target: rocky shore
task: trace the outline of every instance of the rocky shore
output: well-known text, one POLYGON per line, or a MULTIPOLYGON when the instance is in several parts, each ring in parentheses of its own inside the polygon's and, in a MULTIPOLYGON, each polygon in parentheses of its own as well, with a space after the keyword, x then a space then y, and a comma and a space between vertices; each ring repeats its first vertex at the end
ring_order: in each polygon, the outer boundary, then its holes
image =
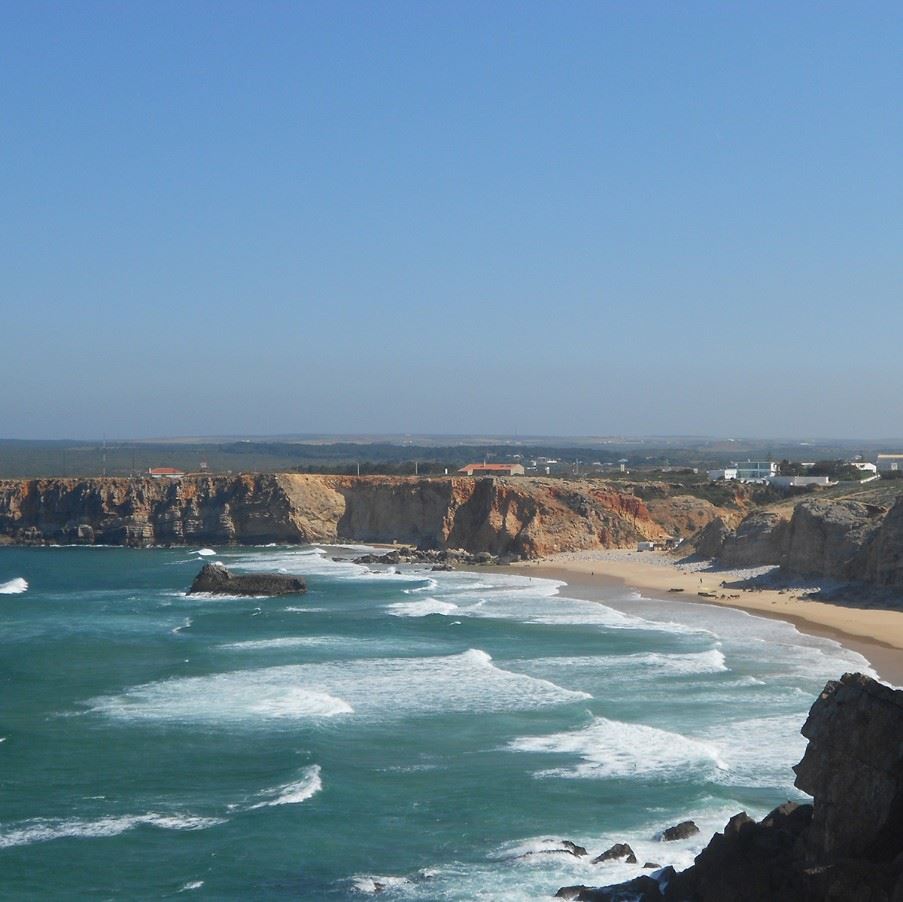
POLYGON ((744 812, 737 813, 696 858, 693 866, 679 873, 668 867, 621 884, 599 887, 580 886, 562 887, 556 896, 583 902, 856 902, 901 902, 903 898, 903 690, 895 690, 861 674, 846 674, 838 681, 830 681, 813 705, 801 733, 810 741, 802 761, 795 768, 796 786, 813 797, 813 804, 784 803, 757 823, 744 812))

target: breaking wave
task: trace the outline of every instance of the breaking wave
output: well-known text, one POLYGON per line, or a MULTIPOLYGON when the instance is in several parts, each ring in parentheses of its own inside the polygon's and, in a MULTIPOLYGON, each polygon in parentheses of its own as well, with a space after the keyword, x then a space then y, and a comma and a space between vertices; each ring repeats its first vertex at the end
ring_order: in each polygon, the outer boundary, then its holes
POLYGON ((169 830, 201 830, 223 823, 224 819, 187 815, 148 813, 141 815, 129 815, 109 816, 91 820, 78 818, 50 819, 39 818, 0 828, 0 849, 64 838, 91 838, 116 836, 140 826, 149 826, 169 830))

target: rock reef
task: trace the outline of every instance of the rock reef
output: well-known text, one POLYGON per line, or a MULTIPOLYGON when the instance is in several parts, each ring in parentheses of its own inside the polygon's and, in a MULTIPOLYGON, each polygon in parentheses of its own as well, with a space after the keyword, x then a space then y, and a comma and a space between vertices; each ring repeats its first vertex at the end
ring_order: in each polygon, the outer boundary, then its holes
POLYGON ((801 732, 809 741, 803 760, 795 767, 797 787, 813 796, 813 804, 784 803, 757 823, 744 812, 737 813, 696 858, 694 865, 681 873, 669 868, 621 884, 604 887, 563 887, 558 894, 564 898, 610 902, 629 899, 638 902, 844 902, 901 902, 903 898, 903 690, 895 690, 861 674, 846 674, 838 681, 830 681, 813 705, 801 732))
POLYGON ((454 549, 496 556, 534 558, 559 551, 630 546, 639 540, 661 538, 665 531, 652 519, 643 500, 600 483, 524 478, 347 477, 292 474, 248 474, 227 477, 191 476, 173 482, 143 478, 0 480, 0 537, 22 544, 105 544, 137 547, 172 544, 235 544, 357 542, 405 543, 422 549, 454 549))
POLYGON ((235 574, 218 564, 205 564, 195 578, 187 594, 245 595, 250 596, 276 596, 305 593, 307 588, 304 578, 278 573, 259 572, 243 574, 235 574))

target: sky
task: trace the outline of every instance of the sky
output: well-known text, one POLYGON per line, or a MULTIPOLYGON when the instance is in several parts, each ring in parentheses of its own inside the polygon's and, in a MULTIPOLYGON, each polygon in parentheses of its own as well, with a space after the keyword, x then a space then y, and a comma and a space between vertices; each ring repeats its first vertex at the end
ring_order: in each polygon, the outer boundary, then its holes
POLYGON ((54 2, 0 0, 0 313, 3 371, 0 437, 61 438, 310 433, 674 434, 859 438, 903 436, 903 7, 899 3, 509 2, 54 2))

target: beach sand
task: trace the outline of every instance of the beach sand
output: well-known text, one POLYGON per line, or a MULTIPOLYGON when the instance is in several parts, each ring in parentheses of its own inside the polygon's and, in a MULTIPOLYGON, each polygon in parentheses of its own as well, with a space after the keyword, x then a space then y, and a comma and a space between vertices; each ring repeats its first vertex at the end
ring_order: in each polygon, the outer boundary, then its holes
POLYGON ((883 679, 903 687, 903 611, 859 607, 811 600, 799 596, 800 589, 761 589, 749 590, 722 587, 722 580, 729 583, 749 576, 753 571, 707 569, 707 564, 683 565, 666 553, 617 550, 562 553, 540 561, 532 561, 514 565, 517 569, 568 583, 568 594, 601 601, 600 591, 613 580, 659 598, 721 605, 791 622, 803 632, 833 639, 863 655, 883 679), (706 592, 715 597, 701 597, 698 592, 706 592))

